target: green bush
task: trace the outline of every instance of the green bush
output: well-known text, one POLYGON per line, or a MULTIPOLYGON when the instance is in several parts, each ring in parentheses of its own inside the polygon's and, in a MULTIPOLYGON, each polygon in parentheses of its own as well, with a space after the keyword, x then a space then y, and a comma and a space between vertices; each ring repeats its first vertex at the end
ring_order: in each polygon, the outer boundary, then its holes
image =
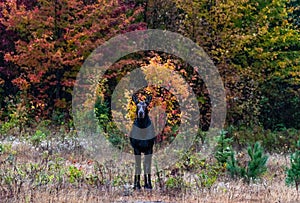
POLYGON ((232 178, 240 176, 240 174, 241 174, 239 165, 235 157, 235 153, 233 152, 230 156, 228 160, 227 159, 226 167, 230 174, 232 178))
POLYGON ((226 166, 232 177, 236 177, 235 176, 244 178, 248 183, 252 180, 254 180, 258 178, 267 170, 266 163, 268 159, 268 156, 264 154, 263 149, 260 145, 259 142, 256 142, 253 148, 249 146, 247 151, 250 158, 250 159, 247 166, 246 167, 240 166, 239 165, 233 154, 230 156, 230 160, 229 158, 226 166))
POLYGON ((42 141, 46 139, 47 136, 46 133, 41 130, 36 130, 35 134, 30 138, 30 142, 31 141, 33 145, 37 147, 42 141))
POLYGON ((5 122, 1 123, 0 121, 0 134, 4 135, 9 134, 13 134, 20 135, 24 132, 25 128, 29 123, 30 117, 28 108, 27 99, 24 95, 17 94, 14 99, 12 99, 6 98, 5 101, 6 105, 5 110, 1 116, 5 116, 4 117, 5 122))
POLYGON ((265 172, 267 170, 266 163, 268 159, 268 155, 264 155, 263 149, 260 145, 259 142, 256 142, 253 148, 249 147, 248 148, 248 154, 250 158, 246 172, 246 175, 247 179, 255 179, 265 172))
POLYGON ((233 139, 231 138, 226 137, 227 131, 223 130, 221 130, 220 135, 216 137, 217 145, 215 149, 215 155, 214 155, 216 159, 217 159, 219 163, 226 163, 226 162, 228 158, 233 152, 231 145, 231 144, 233 141, 233 139))
POLYGON ((299 93, 297 90, 297 86, 293 86, 276 78, 265 82, 262 86, 262 94, 265 96, 261 100, 261 105, 262 107, 260 116, 260 120, 263 125, 266 129, 277 130, 283 130, 287 128, 293 128, 300 129, 300 115, 299 110, 300 100, 299 93))
POLYGON ((291 164, 290 168, 287 168, 286 173, 286 183, 288 186, 295 185, 298 192, 298 188, 300 181, 300 140, 298 140, 297 145, 298 148, 297 148, 295 152, 290 155, 290 160, 291 164))
POLYGON ((74 166, 69 166, 68 172, 69 178, 70 183, 78 183, 82 182, 83 178, 83 171, 74 166))
POLYGON ((167 179, 165 184, 167 189, 175 189, 179 190, 183 189, 183 188, 185 185, 183 178, 180 176, 172 176, 174 177, 170 177, 167 179))
POLYGON ((18 124, 17 120, 13 119, 10 119, 10 120, 4 123, 0 126, 0 134, 4 135, 6 134, 12 129, 18 125, 18 124))
POLYGON ((129 145, 129 139, 126 137, 125 137, 124 133, 120 131, 114 122, 108 122, 106 127, 107 129, 108 139, 112 144, 114 146, 120 148, 118 149, 122 149, 126 146, 124 145, 129 145))
POLYGON ((212 186, 217 180, 223 168, 223 167, 218 164, 216 165, 210 165, 206 164, 206 168, 203 170, 198 174, 197 173, 197 178, 196 182, 198 186, 199 187, 204 188, 202 187, 210 189, 212 186))
POLYGON ((99 97, 96 99, 95 106, 95 114, 98 119, 100 126, 104 129, 102 130, 106 131, 107 124, 110 120, 110 109, 108 103, 104 101, 103 100, 103 99, 99 97))
POLYGON ((103 131, 107 134, 107 139, 111 142, 113 146, 117 147, 120 149, 124 148, 124 146, 128 144, 128 140, 125 136, 118 128, 115 123, 111 121, 111 115, 110 111, 109 104, 106 102, 100 97, 98 97, 95 103, 95 107, 94 111, 97 118, 100 126, 103 131))
POLYGON ((233 138, 233 142, 237 144, 242 147, 249 145, 253 145, 259 141, 264 149, 269 152, 273 152, 280 153, 282 152, 287 153, 296 148, 295 140, 299 140, 300 130, 292 128, 286 129, 281 131, 277 131, 265 130, 262 126, 242 127, 235 127, 231 126, 227 128, 229 136, 233 138))
POLYGON ((3 154, 11 152, 12 146, 11 144, 4 144, 0 143, 0 155, 3 154))
POLYGON ((180 155, 180 161, 175 165, 179 168, 181 168, 190 171, 195 171, 199 169, 205 165, 205 159, 203 159, 199 153, 194 153, 189 150, 190 151, 185 152, 181 152, 180 155))

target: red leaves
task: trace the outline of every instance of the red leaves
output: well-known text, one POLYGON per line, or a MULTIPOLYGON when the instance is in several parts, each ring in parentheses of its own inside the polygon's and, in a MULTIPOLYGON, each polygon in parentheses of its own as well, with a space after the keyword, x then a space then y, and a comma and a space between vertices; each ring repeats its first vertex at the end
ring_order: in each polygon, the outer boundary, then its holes
POLYGON ((18 77, 20 78, 17 78, 12 81, 12 83, 18 87, 21 91, 26 91, 30 86, 30 84, 22 77, 18 77))
POLYGON ((73 87, 73 86, 75 82, 75 80, 71 79, 72 80, 68 80, 61 82, 61 86, 62 85, 65 87, 73 87))
POLYGON ((43 72, 39 72, 39 74, 33 74, 29 73, 28 76, 30 83, 40 83, 41 82, 41 78, 43 74, 43 72))
POLYGON ((7 1, 2 11, 4 17, 0 19, 0 22, 6 26, 6 29, 16 32, 19 38, 15 42, 15 52, 5 53, 5 60, 16 65, 19 77, 18 75, 12 82, 21 91, 25 91, 28 96, 33 102, 42 100, 50 108, 66 108, 70 107, 71 91, 78 71, 84 60, 96 47, 117 34, 125 30, 142 29, 135 21, 136 17, 141 11, 140 7, 136 8, 136 11, 127 12, 134 7, 118 2, 111 2, 97 1, 91 4, 86 5, 83 1, 71 0, 49 1, 38 0, 38 6, 34 7, 23 7, 17 4, 18 1, 7 1), (128 13, 132 13, 131 17, 128 13), (129 26, 134 23, 134 26, 129 26))

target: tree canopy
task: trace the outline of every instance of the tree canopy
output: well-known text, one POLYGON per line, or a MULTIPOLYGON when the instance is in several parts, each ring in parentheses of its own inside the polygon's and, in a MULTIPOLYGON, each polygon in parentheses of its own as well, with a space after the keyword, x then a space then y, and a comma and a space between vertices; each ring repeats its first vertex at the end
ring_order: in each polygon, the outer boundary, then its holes
MULTIPOLYGON (((226 88, 228 113, 227 118, 227 125, 247 126, 261 125, 268 129, 277 130, 283 128, 300 128, 300 40, 299 20, 300 4, 295 0, 228 0, 224 1, 214 0, 141 0, 137 1, 69 0, 39 0, 33 1, 21 0, 0 0, 0 90, 1 94, 0 103, 0 115, 3 121, 9 119, 12 109, 7 107, 14 103, 19 103, 23 105, 29 117, 39 120, 43 118, 53 118, 53 115, 64 115, 66 119, 70 119, 72 92, 73 85, 80 67, 88 56, 95 48, 114 36, 121 33, 149 28, 154 29, 164 29, 179 33, 191 39, 205 50, 219 70, 226 88)), ((204 115, 201 122, 208 123, 210 113, 209 95, 201 78, 196 78, 189 65, 174 56, 169 56, 164 53, 157 53, 146 52, 134 54, 122 59, 111 68, 106 74, 106 81, 103 85, 103 91, 98 95, 107 99, 120 79, 129 71, 144 64, 150 64, 154 56, 160 55, 164 64, 170 59, 175 69, 190 83, 198 97, 199 107, 204 115)))

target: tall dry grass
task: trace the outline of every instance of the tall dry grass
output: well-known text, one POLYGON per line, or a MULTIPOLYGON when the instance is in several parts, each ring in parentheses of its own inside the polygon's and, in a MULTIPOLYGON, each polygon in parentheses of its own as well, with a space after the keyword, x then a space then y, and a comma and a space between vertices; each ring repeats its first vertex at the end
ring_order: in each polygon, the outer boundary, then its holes
MULTIPOLYGON (((72 150, 62 149, 55 151, 55 147, 46 149, 36 148, 25 142, 19 142, 16 144, 12 144, 10 151, 0 155, 0 174, 4 176, 6 172, 11 172, 15 180, 7 180, 2 177, 0 187, 0 202, 53 202, 57 203, 64 202, 85 203, 92 202, 118 202, 122 203, 137 202, 214 202, 219 203, 258 202, 275 202, 279 203, 286 202, 300 202, 299 194, 295 188, 285 186, 285 169, 289 164, 288 156, 276 154, 270 155, 268 163, 268 172, 263 176, 261 180, 255 183, 247 184, 240 180, 233 180, 225 173, 219 176, 216 182, 210 188, 200 187, 193 183, 188 187, 181 189, 173 189, 159 188, 159 184, 155 178, 153 178, 155 188, 151 191, 133 191, 123 185, 132 183, 130 179, 132 174, 124 174, 124 168, 119 168, 112 166, 115 170, 109 170, 109 166, 103 169, 99 169, 95 172, 100 177, 102 172, 103 180, 99 180, 99 183, 88 184, 84 178, 80 179, 75 183, 70 183, 67 170, 70 165, 77 166, 84 174, 89 173, 94 171, 94 165, 89 163, 84 154, 78 153, 71 153, 72 150), (43 171, 51 174, 50 163, 58 157, 62 157, 64 161, 61 167, 66 170, 63 180, 59 183, 54 181, 46 184, 36 184, 36 176, 43 171), (27 168, 24 169, 24 180, 18 173, 18 167, 23 164, 23 166, 30 163, 36 163, 40 167, 40 171, 27 168), (123 176, 123 181, 113 186, 112 182, 116 174, 123 176), (13 155, 13 160, 8 159, 11 152, 13 155)), ((188 171, 185 173, 192 177, 194 174, 188 171)), ((193 181, 193 178, 187 180, 193 181)))

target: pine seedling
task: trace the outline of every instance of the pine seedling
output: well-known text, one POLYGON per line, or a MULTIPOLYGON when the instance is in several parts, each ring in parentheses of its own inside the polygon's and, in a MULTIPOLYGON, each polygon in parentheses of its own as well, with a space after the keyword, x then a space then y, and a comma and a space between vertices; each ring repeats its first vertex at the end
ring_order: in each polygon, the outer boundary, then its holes
POLYGON ((233 151, 230 155, 230 156, 227 161, 226 166, 226 168, 229 172, 232 178, 233 178, 240 175, 240 168, 236 159, 235 158, 235 154, 233 151))
POLYGON ((286 173, 286 183, 288 186, 292 186, 294 185, 296 186, 296 190, 298 191, 298 187, 300 182, 300 140, 298 140, 297 144, 297 148, 295 152, 290 155, 290 160, 291 164, 290 168, 287 168, 286 173))
POLYGON ((235 158, 234 153, 231 154, 229 159, 227 161, 227 165, 226 167, 232 177, 236 177, 238 176, 244 178, 250 184, 250 180, 254 180, 258 178, 260 176, 267 170, 266 163, 268 159, 268 156, 264 154, 263 149, 259 143, 260 142, 256 142, 253 148, 249 146, 248 149, 248 154, 250 158, 249 163, 248 161, 247 167, 240 167, 236 159, 235 158))
POLYGON ((260 142, 256 142, 253 148, 249 147, 248 148, 248 154, 250 158, 250 162, 249 160, 248 165, 246 172, 246 178, 248 182, 252 179, 254 180, 255 179, 262 175, 267 169, 266 165, 268 158, 268 156, 264 154, 263 149, 259 143, 260 142))
POLYGON ((231 145, 231 144, 233 141, 233 139, 232 138, 228 138, 226 137, 227 131, 223 130, 222 130, 216 140, 217 142, 216 150, 215 153, 215 157, 218 161, 220 163, 226 163, 226 162, 229 156, 230 157, 233 152, 231 145))

